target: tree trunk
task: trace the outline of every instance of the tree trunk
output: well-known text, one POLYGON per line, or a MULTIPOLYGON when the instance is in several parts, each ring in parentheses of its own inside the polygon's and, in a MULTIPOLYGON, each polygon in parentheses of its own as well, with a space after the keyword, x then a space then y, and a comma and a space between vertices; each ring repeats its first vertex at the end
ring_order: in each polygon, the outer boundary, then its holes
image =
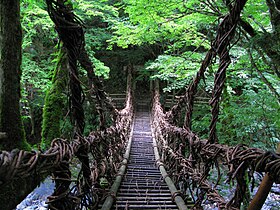
POLYGON ((59 56, 57 66, 56 66, 52 81, 52 86, 46 95, 45 99, 45 103, 43 111, 42 135, 42 140, 41 145, 42 149, 47 149, 50 145, 51 141, 55 138, 60 137, 61 133, 60 128, 60 121, 63 114, 63 110, 65 107, 65 98, 63 98, 63 92, 67 87, 67 83, 68 79, 66 75, 67 75, 67 57, 65 53, 65 49, 63 47, 60 49, 59 56))
POLYGON ((21 62, 21 54, 22 34, 20 22, 20 0, 0 0, 0 132, 6 133, 5 138, 0 139, 0 149, 10 150, 14 148, 23 148, 27 149, 27 144, 24 138, 24 133, 20 113, 20 106, 19 102, 20 98, 20 82, 21 72, 20 68, 21 62))

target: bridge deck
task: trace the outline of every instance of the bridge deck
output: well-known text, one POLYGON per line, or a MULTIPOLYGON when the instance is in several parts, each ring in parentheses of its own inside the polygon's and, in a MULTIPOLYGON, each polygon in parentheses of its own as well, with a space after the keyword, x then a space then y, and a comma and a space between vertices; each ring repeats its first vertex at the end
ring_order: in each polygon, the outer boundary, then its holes
POLYGON ((132 139, 132 144, 130 154, 130 158, 127 167, 127 171, 117 194, 116 202, 112 209, 178 209, 176 205, 172 200, 169 188, 163 180, 160 172, 156 166, 152 139, 149 108, 147 103, 145 104, 138 104, 134 122, 134 127, 132 139))

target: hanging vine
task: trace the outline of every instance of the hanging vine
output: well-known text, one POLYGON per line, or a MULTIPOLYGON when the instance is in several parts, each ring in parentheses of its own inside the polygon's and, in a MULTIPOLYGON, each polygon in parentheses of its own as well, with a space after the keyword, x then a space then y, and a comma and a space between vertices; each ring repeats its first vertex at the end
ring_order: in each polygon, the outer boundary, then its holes
POLYGON ((210 128, 209 141, 212 143, 217 142, 216 127, 217 122, 219 113, 219 103, 226 77, 226 71, 231 61, 229 54, 230 47, 230 43, 234 37, 238 23, 240 19, 240 15, 247 1, 248 0, 237 0, 231 10, 229 14, 224 18, 220 24, 218 29, 216 38, 213 43, 212 48, 219 57, 220 58, 218 70, 215 75, 214 87, 210 104, 212 107, 211 114, 212 112, 212 117, 209 130, 210 128))
MULTIPOLYGON (((84 116, 84 111, 82 106, 84 99, 83 91, 80 83, 78 69, 78 60, 84 45, 84 34, 81 20, 72 12, 71 4, 65 4, 66 0, 46 0, 49 15, 55 24, 55 28, 58 33, 60 40, 62 41, 67 53, 68 60, 69 82, 70 93, 69 98, 69 105, 71 120, 74 127, 74 136, 82 136, 85 127, 84 116)), ((71 181, 71 173, 69 169, 69 164, 66 158, 55 169, 53 174, 56 181, 56 188, 53 194, 49 199, 49 209, 73 209, 76 202, 66 197, 69 192, 69 188, 71 181)), ((83 186, 86 186, 83 193, 87 193, 87 190, 91 187, 90 178, 90 173, 89 162, 86 147, 81 146, 76 154, 82 163, 82 170, 85 177, 83 186)))
POLYGON ((81 50, 84 44, 83 38, 84 34, 81 21, 78 17, 77 18, 71 10, 70 5, 65 6, 65 0, 46 0, 49 15, 55 24, 56 31, 58 32, 59 37, 67 51, 69 76, 70 78, 70 84, 69 82, 70 90, 69 103, 71 116, 73 123, 77 129, 76 133, 80 135, 83 132, 85 123, 84 122, 84 112, 82 106, 83 101, 84 97, 83 91, 79 79, 78 68, 77 63, 80 56, 81 50))
POLYGON ((219 102, 222 91, 224 86, 226 70, 230 62, 229 52, 230 46, 230 42, 234 37, 236 31, 236 27, 240 19, 240 14, 247 0, 237 0, 231 10, 229 14, 225 16, 225 17, 219 25, 218 29, 217 34, 214 41, 212 42, 210 50, 208 51, 194 80, 190 84, 187 88, 186 92, 184 96, 180 98, 176 105, 172 107, 170 111, 167 114, 169 121, 173 123, 177 117, 180 111, 183 110, 184 104, 186 107, 186 114, 185 118, 184 127, 191 129, 191 122, 194 100, 198 85, 202 78, 204 80, 204 74, 206 70, 211 63, 214 58, 218 55, 220 60, 219 68, 215 76, 215 85, 210 103, 212 107, 212 118, 210 128, 209 141, 213 142, 217 142, 216 131, 216 124, 218 119, 219 109, 219 102))

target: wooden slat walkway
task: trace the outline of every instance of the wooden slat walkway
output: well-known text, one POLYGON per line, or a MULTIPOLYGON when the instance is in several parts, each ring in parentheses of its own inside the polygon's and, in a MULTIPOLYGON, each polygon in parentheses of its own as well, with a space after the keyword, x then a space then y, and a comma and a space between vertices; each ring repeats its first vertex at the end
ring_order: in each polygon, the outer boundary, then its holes
MULTIPOLYGON (((164 209, 168 210, 179 209, 173 200, 169 188, 163 179, 160 171, 157 167, 154 152, 153 140, 151 131, 149 105, 150 106, 148 98, 137 103, 132 135, 132 139, 129 160, 127 164, 127 168, 116 196, 116 201, 111 209, 116 210, 157 209, 164 209)), ((108 208, 103 206, 103 209, 108 208)))
MULTIPOLYGON (((112 197, 108 198, 107 199, 102 207, 102 210, 126 210, 151 209, 170 210, 178 209, 181 210, 186 210, 187 208, 180 196, 176 195, 176 201, 181 200, 179 208, 173 200, 171 192, 172 191, 177 193, 176 187, 172 183, 172 187, 170 189, 170 178, 164 178, 169 180, 169 185, 166 184, 162 176, 162 172, 166 177, 166 172, 159 169, 156 164, 155 151, 150 121, 150 102, 148 98, 140 99, 136 106, 136 110, 133 129, 131 139, 131 145, 129 155, 129 159, 126 165, 127 165, 126 172, 119 177, 123 176, 121 184, 117 184, 120 180, 117 181, 112 188, 114 192, 118 189, 115 199, 116 199, 112 207, 109 203, 113 202, 112 197)), ((125 157, 128 158, 128 150, 126 153, 125 157)))
POLYGON ((160 172, 156 166, 150 123, 150 115, 146 106, 145 110, 136 111, 132 140, 132 144, 130 154, 130 158, 127 166, 127 170, 117 195, 117 199, 113 209, 178 209, 176 205, 172 200, 169 188, 163 180, 160 172))

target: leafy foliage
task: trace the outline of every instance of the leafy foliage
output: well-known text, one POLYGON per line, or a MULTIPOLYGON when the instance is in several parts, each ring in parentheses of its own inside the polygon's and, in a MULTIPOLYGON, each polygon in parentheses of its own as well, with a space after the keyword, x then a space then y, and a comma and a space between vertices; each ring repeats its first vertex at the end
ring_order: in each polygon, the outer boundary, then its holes
MULTIPOLYGON (((23 34, 24 36, 22 46, 23 50, 22 69, 23 74, 21 79, 22 85, 22 112, 28 139, 34 143, 38 142, 40 139, 40 129, 42 109, 44 105, 44 100, 46 93, 51 87, 51 82, 56 63, 58 58, 55 52, 56 45, 58 44, 58 38, 54 28, 54 24, 50 19, 46 10, 45 0, 36 1, 32 0, 21 0, 21 10, 23 34), (34 130, 37 133, 35 136, 34 130), (32 141, 35 137, 35 142, 32 141)), ((90 53, 90 56, 95 67, 95 74, 108 79, 110 69, 101 61, 94 57, 94 51, 102 48, 106 48, 106 40, 109 39, 109 34, 107 28, 101 25, 110 17, 117 14, 105 1, 100 2, 92 1, 83 1, 71 1, 72 5, 80 17, 84 21, 86 29, 86 37, 87 49, 90 53)), ((86 74, 84 70, 83 72, 85 76, 83 80, 86 80, 86 74)))
POLYGON ((109 4, 109 1, 105 0, 101 1, 97 1, 87 0, 88 1, 81 0, 77 0, 73 3, 74 5, 75 12, 83 21, 85 26, 85 30, 86 34, 85 33, 86 48, 89 53, 92 62, 95 68, 95 75, 103 77, 107 80, 109 76, 110 68, 106 66, 103 62, 96 58, 95 53, 98 50, 102 50, 107 48, 107 40, 111 38, 111 34, 108 29, 108 26, 114 23, 115 19, 118 17, 118 13, 117 9, 109 4))
POLYGON ((181 55, 159 55, 155 61, 148 63, 146 68, 149 70, 153 70, 154 72, 152 79, 159 79, 165 81, 167 81, 171 84, 163 90, 167 91, 171 91, 173 89, 180 89, 184 87, 188 84, 190 80, 196 73, 199 68, 202 55, 199 53, 191 52, 187 51, 181 55))
MULTIPOLYGON (((122 69, 124 63, 133 61, 141 66, 138 72, 137 80, 160 79, 166 83, 165 91, 180 90, 187 86, 200 67, 201 63, 215 36, 217 26, 228 11, 227 1, 200 1, 196 0, 186 1, 167 0, 163 1, 134 0, 112 1, 75 0, 69 1, 78 16, 83 20, 85 27, 86 48, 95 67, 95 74, 106 79, 111 75, 115 76, 124 75, 117 69, 122 69), (142 58, 149 49, 153 55, 142 58), (97 52, 102 54, 103 62, 97 57, 97 52), (109 49, 114 51, 108 56, 109 49)), ((279 138, 279 105, 277 98, 260 75, 261 73, 276 91, 280 93, 279 78, 272 69, 273 64, 271 58, 265 54, 272 46, 263 44, 276 38, 269 34, 273 32, 269 10, 264 0, 248 1, 242 15, 242 20, 247 21, 259 35, 250 39, 241 29, 235 39, 230 52, 232 61, 227 76, 227 82, 222 99, 220 118, 218 128, 220 141, 229 144, 244 143, 256 146, 263 146, 274 147, 279 138), (249 60, 248 50, 252 51, 254 61, 259 69, 259 74, 249 60), (256 47, 256 42, 261 44, 256 47), (264 54, 260 54, 263 49, 264 54)), ((54 63, 53 49, 57 42, 57 37, 46 11, 44 1, 22 0, 22 23, 24 32, 23 53, 23 71, 22 84, 24 88, 22 101, 24 105, 26 116, 31 116, 31 105, 34 101, 38 107, 42 107, 44 94, 50 87, 54 63), (35 98, 31 96, 32 91, 36 93, 35 98)), ((210 115, 210 107, 206 104, 194 106, 193 129, 201 135, 207 137, 210 115)), ((214 74, 217 69, 218 60, 214 60, 205 75, 205 83, 200 84, 200 88, 210 94, 213 87, 214 74)), ((88 116, 87 122, 96 122, 96 116, 88 116)), ((82 81, 86 84, 86 72, 83 72, 82 81)), ((279 46, 273 46, 275 52, 279 52, 279 46)), ((88 127, 87 132, 94 127, 88 127)), ((90 108, 86 107, 90 113, 90 108)))
MULTIPOLYGON (((152 79, 158 79, 169 82, 165 90, 180 89, 187 85, 199 68, 204 55, 214 37, 216 26, 228 9, 223 1, 175 1, 171 0, 165 1, 149 1, 143 0, 139 1, 125 0, 122 6, 125 13, 113 28, 115 31, 110 43, 126 48, 132 45, 159 44, 162 48, 162 53, 155 60, 147 62, 142 72, 143 75, 150 75, 152 79)), ((275 142, 280 140, 278 135, 279 129, 279 105, 276 98, 269 90, 260 76, 249 62, 248 50, 259 37, 249 40, 240 33, 234 41, 243 41, 231 49, 232 64, 228 72, 227 86, 223 97, 222 110, 218 129, 221 142, 230 144, 243 143, 255 146, 262 146, 266 145, 271 148, 275 146, 275 142)), ((271 32, 271 22, 267 5, 264 1, 258 0, 247 4, 242 16, 244 20, 249 22, 254 29, 261 33, 271 32)), ((207 137, 210 115, 210 106, 196 106, 193 118, 193 127, 198 133, 207 137)), ((262 72, 279 94, 279 79, 274 74, 267 62, 262 59, 258 58, 257 63, 262 72)), ((217 68, 217 60, 208 70, 206 74, 206 82, 203 88, 207 91, 211 91, 213 87, 213 75, 217 68)), ((259 56, 255 50, 255 57, 259 56)))
POLYGON ((280 139, 279 133, 280 127, 279 114, 279 105, 275 99, 272 94, 269 94, 267 89, 264 88, 257 93, 251 89, 247 90, 240 96, 232 96, 230 103, 226 106, 224 106, 220 117, 221 121, 219 125, 219 129, 222 142, 232 145, 243 143, 251 146, 264 148, 271 149, 275 149, 277 143, 280 139))

